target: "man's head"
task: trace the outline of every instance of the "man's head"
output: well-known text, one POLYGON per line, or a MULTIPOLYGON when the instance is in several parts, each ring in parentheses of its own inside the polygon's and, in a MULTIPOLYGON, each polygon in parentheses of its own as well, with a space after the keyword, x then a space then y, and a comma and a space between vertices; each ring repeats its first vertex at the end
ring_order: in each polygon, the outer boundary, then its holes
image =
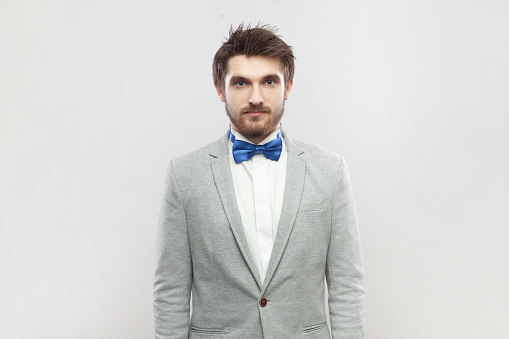
POLYGON ((286 84, 293 79, 295 66, 294 62, 295 58, 292 51, 292 47, 288 45, 276 34, 277 28, 268 25, 256 26, 252 28, 248 25, 245 29, 242 23, 235 30, 230 26, 229 36, 216 53, 213 62, 213 78, 215 86, 224 88, 228 62, 230 58, 237 55, 256 56, 262 56, 280 59, 286 84))
POLYGON ((214 84, 220 98, 225 104, 227 113, 232 123, 232 127, 256 143, 278 128, 280 120, 284 111, 284 102, 288 97, 293 83, 294 65, 294 58, 291 47, 277 36, 273 27, 267 26, 258 26, 253 28, 240 26, 236 30, 230 29, 230 36, 219 49, 214 57, 213 70, 214 84))

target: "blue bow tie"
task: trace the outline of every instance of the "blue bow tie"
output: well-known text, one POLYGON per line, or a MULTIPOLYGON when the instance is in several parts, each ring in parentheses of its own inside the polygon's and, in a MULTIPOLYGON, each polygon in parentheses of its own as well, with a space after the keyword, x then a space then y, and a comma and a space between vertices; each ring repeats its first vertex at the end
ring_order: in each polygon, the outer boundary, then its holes
POLYGON ((240 140, 236 140, 232 132, 230 130, 230 139, 233 144, 232 151, 234 159, 237 164, 250 159, 256 154, 261 153, 268 159, 275 161, 279 160, 282 149, 282 145, 281 132, 278 133, 276 139, 273 140, 263 145, 255 145, 251 143, 240 140))

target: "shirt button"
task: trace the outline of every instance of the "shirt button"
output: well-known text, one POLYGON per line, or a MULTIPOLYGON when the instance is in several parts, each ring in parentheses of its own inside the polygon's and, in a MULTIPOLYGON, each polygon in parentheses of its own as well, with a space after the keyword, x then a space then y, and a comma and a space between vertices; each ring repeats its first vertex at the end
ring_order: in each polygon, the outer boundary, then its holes
POLYGON ((267 299, 264 297, 262 297, 259 302, 259 303, 261 307, 265 307, 267 304, 267 299))

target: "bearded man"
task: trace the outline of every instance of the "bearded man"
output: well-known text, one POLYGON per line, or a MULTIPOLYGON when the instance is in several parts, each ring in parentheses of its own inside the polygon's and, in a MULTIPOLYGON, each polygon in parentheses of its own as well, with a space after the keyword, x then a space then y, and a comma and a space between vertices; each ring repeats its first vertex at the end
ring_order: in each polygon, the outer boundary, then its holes
POLYGON ((294 56, 291 48, 268 26, 245 27, 241 25, 229 35, 214 57, 213 70, 214 85, 231 122, 228 132, 218 140, 198 150, 172 160, 168 167, 157 240, 154 306, 156 338, 275 338, 366 338, 364 283, 359 237, 353 196, 346 163, 342 157, 321 148, 292 139, 281 127, 280 121, 293 84, 294 56), (325 306, 325 276, 328 289, 328 311, 325 306), (327 314, 330 318, 330 331, 327 323, 327 314))

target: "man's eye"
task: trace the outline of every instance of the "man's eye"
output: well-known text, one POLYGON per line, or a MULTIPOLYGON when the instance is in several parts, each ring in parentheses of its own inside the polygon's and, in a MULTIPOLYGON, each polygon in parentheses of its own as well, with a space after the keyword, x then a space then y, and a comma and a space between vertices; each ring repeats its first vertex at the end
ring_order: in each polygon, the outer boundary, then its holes
POLYGON ((245 82, 241 81, 239 81, 235 83, 235 86, 238 87, 243 87, 245 86, 245 82))
POLYGON ((276 84, 276 81, 272 80, 267 80, 266 83, 267 85, 272 86, 276 84))

